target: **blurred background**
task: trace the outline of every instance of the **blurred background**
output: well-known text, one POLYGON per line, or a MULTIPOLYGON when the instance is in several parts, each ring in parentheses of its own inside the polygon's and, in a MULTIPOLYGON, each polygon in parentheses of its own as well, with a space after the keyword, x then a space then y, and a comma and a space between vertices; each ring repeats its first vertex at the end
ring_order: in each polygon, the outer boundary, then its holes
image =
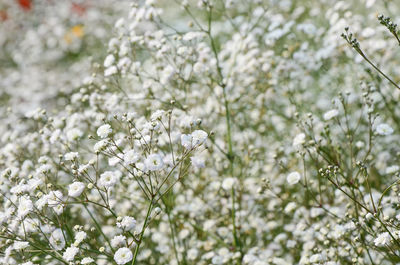
MULTIPOLYGON (((0 106, 8 105, 22 112, 44 106, 50 107, 55 104, 55 97, 57 93, 63 93, 67 95, 70 89, 78 86, 86 76, 90 74, 90 68, 91 62, 100 60, 95 56, 101 56, 106 49, 108 39, 113 34, 112 29, 117 16, 124 15, 129 6, 130 1, 120 0, 0 0, 0 106)), ((63 97, 58 95, 57 99, 62 106, 63 97)))

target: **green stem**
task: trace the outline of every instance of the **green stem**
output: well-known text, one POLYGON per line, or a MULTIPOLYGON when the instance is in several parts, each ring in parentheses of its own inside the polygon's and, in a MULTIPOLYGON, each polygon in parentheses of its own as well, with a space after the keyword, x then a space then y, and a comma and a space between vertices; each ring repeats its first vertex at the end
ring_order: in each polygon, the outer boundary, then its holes
POLYGON ((148 208, 145 219, 142 229, 140 233, 139 239, 135 250, 133 259, 131 265, 134 265, 136 262, 137 257, 140 245, 141 245, 144 233, 146 229, 147 223, 148 223, 152 208, 153 204, 153 200, 151 200, 151 201, 148 208))

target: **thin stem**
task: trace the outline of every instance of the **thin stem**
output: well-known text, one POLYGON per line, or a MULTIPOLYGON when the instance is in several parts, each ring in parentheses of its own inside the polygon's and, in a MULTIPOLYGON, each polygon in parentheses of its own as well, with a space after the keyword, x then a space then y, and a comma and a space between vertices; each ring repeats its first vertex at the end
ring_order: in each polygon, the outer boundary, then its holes
POLYGON ((141 245, 144 233, 146 229, 147 224, 149 220, 153 204, 153 199, 152 199, 149 205, 146 215, 144 223, 142 229, 140 233, 139 239, 135 250, 133 259, 131 265, 134 265, 136 262, 137 257, 140 245, 141 245))

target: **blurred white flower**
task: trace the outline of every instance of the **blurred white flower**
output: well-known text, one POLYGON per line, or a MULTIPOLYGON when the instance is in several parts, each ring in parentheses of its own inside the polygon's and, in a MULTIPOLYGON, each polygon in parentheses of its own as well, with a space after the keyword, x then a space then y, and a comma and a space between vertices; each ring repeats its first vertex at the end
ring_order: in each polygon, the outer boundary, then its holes
POLYGON ((287 182, 291 185, 297 184, 300 181, 301 177, 300 173, 299 173, 295 171, 290 173, 289 173, 287 177, 287 182))
POLYGON ((323 117, 325 121, 331 120, 332 118, 336 117, 339 113, 340 112, 336 109, 331 109, 333 110, 330 110, 324 113, 323 117))
POLYGON ((385 136, 390 135, 394 132, 393 128, 391 128, 388 124, 384 123, 381 123, 383 124, 379 124, 376 128, 376 132, 380 135, 381 135, 385 136))

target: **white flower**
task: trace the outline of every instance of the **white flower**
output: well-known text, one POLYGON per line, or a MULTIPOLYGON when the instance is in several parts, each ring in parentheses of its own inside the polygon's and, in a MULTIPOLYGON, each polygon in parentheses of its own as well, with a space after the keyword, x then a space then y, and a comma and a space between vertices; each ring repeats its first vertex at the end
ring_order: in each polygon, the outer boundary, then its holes
POLYGON ((120 160, 120 158, 118 157, 112 157, 108 160, 109 166, 113 167, 113 166, 117 165, 120 160))
POLYGON ((81 264, 83 264, 83 265, 92 263, 95 261, 93 259, 89 257, 86 257, 81 260, 81 264))
POLYGON ((390 234, 388 232, 384 232, 384 233, 379 234, 377 238, 374 241, 375 246, 384 246, 390 244, 391 240, 390 234))
POLYGON ((53 231, 49 239, 51 245, 54 249, 58 250, 62 250, 65 246, 65 241, 62 230, 61 229, 57 229, 53 231))
POLYGON ((115 262, 119 265, 122 265, 127 263, 132 260, 133 256, 132 252, 127 248, 125 247, 123 248, 121 248, 116 251, 114 257, 115 262))
POLYGON ((165 112, 164 110, 158 110, 154 112, 153 113, 151 116, 151 120, 156 120, 161 119, 163 115, 165 112))
POLYGON ((13 244, 13 248, 16 250, 19 250, 27 248, 29 246, 29 242, 22 241, 18 241, 13 244))
POLYGON ((297 184, 300 180, 301 179, 301 175, 297 172, 295 171, 288 174, 287 178, 287 182, 291 185, 297 184))
POLYGON ((125 236, 121 235, 117 235, 116 237, 115 235, 111 241, 111 246, 115 248, 119 246, 123 246, 125 242, 126 238, 125 236))
POLYGON ((115 59, 114 55, 111 54, 107 56, 104 61, 104 67, 107 68, 111 66, 115 61, 115 59))
POLYGON ((151 171, 155 171, 159 170, 163 168, 164 164, 162 157, 158 154, 150 154, 145 161, 145 165, 147 169, 151 171))
POLYGON ((303 133, 299 133, 301 134, 296 135, 293 141, 293 146, 296 147, 300 146, 305 143, 305 139, 306 135, 303 133))
POLYGON ((76 152, 70 152, 64 155, 64 159, 68 161, 71 161, 79 157, 79 154, 76 152))
POLYGON ((188 149, 192 148, 192 137, 191 135, 183 134, 181 136, 181 143, 184 148, 188 149))
POLYGON ((75 257, 75 255, 79 252, 79 248, 78 248, 74 246, 71 246, 67 248, 63 254, 63 258, 67 261, 73 261, 75 257))
POLYGON ((53 208, 53 209, 57 215, 59 215, 63 213, 64 208, 62 204, 60 204, 54 207, 53 208))
POLYGON ((107 188, 113 187, 117 182, 119 179, 119 175, 115 172, 110 171, 106 171, 100 175, 100 185, 107 188))
POLYGON ((127 216, 123 217, 123 218, 121 222, 117 223, 117 226, 125 230, 133 230, 136 226, 136 221, 133 217, 127 216))
POLYGON ((81 182, 75 182, 69 185, 68 195, 71 197, 77 197, 81 195, 85 188, 85 184, 81 182))
POLYGON ((78 128, 75 128, 68 130, 66 134, 68 140, 70 141, 74 141, 83 136, 83 132, 79 129, 78 128))
POLYGON ((195 248, 191 248, 190 250, 189 248, 187 255, 188 259, 193 261, 194 260, 197 258, 198 254, 198 250, 195 248))
POLYGON ((224 257, 218 256, 214 256, 212 259, 212 264, 216 265, 220 265, 224 263, 223 258, 224 257))
POLYGON ((43 182, 41 179, 37 178, 31 178, 33 179, 29 179, 27 183, 28 189, 28 190, 32 191, 37 189, 43 182))
POLYGON ((340 112, 336 109, 331 109, 333 110, 330 110, 324 113, 323 117, 325 121, 331 120, 332 118, 336 117, 339 113, 340 112))
POLYGON ((115 66, 111 66, 107 68, 106 68, 104 72, 104 75, 105 77, 113 75, 117 73, 118 71, 117 67, 115 66))
POLYGON ((105 138, 112 132, 112 129, 110 125, 109 124, 105 124, 101 126, 97 129, 97 134, 99 137, 104 139, 105 138))
POLYGON ((392 165, 394 166, 390 166, 386 168, 386 174, 392 174, 398 171, 399 171, 400 167, 396 165, 392 165))
POLYGON ((130 150, 125 153, 123 158, 126 165, 134 164, 135 163, 140 159, 140 155, 136 152, 134 150, 130 150))
POLYGON ((24 217, 31 211, 33 210, 33 204, 31 200, 26 196, 20 198, 18 209, 18 217, 22 219, 24 217))
POLYGON ((208 136, 208 135, 205 131, 201 130, 196 130, 191 133, 192 138, 192 142, 193 146, 199 145, 203 144, 206 140, 208 136))
POLYGON ((317 253, 317 254, 312 255, 310 258, 310 262, 313 263, 317 263, 322 261, 323 260, 323 256, 322 255, 317 253))
POLYGON ((101 151, 106 147, 108 143, 107 140, 102 140, 98 142, 94 145, 94 151, 97 153, 101 151))
POLYGON ((56 207, 56 206, 61 204, 63 200, 63 195, 61 191, 57 190, 55 191, 50 191, 48 195, 47 196, 47 201, 48 205, 52 207, 56 207))
POLYGON ((383 124, 379 124, 376 128, 376 132, 380 135, 382 135, 386 136, 391 134, 395 131, 387 124, 385 123, 381 123, 383 124))
POLYGON ((235 178, 229 177, 230 178, 225 178, 222 183, 222 188, 228 191, 232 189, 232 188, 236 183, 237 182, 235 178))
POLYGON ((79 231, 75 236, 75 240, 74 245, 79 245, 82 241, 86 239, 87 235, 86 232, 82 231, 79 231))

